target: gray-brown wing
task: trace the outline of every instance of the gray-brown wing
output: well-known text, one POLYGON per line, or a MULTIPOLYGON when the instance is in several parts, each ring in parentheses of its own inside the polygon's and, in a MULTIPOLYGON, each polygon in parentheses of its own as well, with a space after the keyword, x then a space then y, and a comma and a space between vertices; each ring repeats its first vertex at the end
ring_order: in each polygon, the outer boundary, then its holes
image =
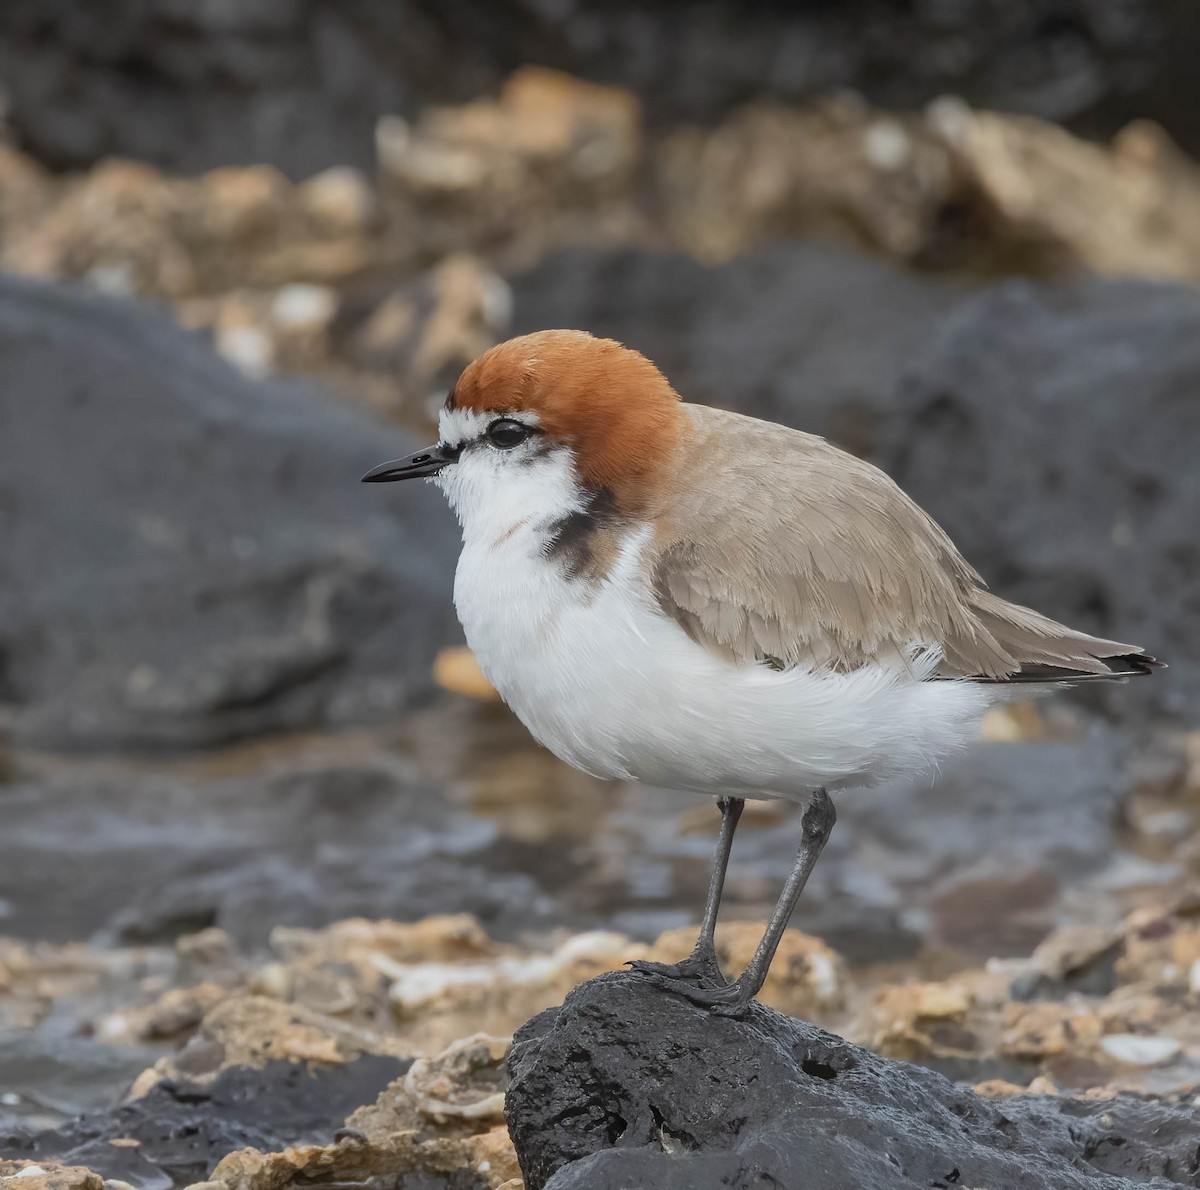
POLYGON ((714 409, 688 406, 697 434, 684 453, 677 476, 683 495, 669 511, 652 573, 657 602, 695 639, 739 662, 762 661, 788 668, 801 664, 851 670, 875 658, 904 655, 913 645, 939 646, 944 653, 940 674, 1004 679, 1019 671, 1022 659, 1005 638, 1009 627, 1037 662, 1070 664, 1087 672, 1109 672, 1094 656, 1130 652, 1131 647, 1087 637, 991 596, 939 526, 881 471, 815 437, 714 409), (1012 619, 1002 609, 1025 613, 1012 619))

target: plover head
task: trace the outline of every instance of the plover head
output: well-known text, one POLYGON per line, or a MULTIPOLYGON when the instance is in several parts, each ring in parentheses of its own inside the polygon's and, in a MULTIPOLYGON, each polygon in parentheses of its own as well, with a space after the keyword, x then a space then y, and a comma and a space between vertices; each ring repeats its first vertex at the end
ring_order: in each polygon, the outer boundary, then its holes
POLYGON ((520 513, 525 518, 562 516, 588 509, 601 509, 612 518, 628 521, 648 518, 668 477, 675 444, 686 428, 679 397, 658 368, 638 352, 581 331, 551 330, 514 338, 487 351, 464 370, 446 400, 440 418, 438 444, 371 470, 363 479, 372 482, 431 477, 444 491, 467 532, 477 524, 520 513))

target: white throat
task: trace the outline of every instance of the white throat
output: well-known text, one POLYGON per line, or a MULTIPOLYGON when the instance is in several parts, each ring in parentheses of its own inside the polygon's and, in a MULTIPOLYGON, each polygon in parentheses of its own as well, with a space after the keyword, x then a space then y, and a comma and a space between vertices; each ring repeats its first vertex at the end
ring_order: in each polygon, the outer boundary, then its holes
MULTIPOLYGON (((464 545, 494 541, 521 528, 532 528, 545 535, 550 523, 584 507, 584 494, 577 477, 571 452, 564 446, 551 447, 544 443, 534 457, 513 457, 491 449, 479 441, 494 417, 469 411, 453 410, 443 412, 440 421, 441 442, 464 448, 458 462, 439 473, 433 482, 443 490, 462 527, 464 545)), ((524 422, 537 425, 537 417, 531 414, 521 414, 524 422)))
POLYGON ((578 482, 570 452, 564 448, 551 449, 533 465, 509 464, 488 456, 481 448, 476 457, 468 457, 440 472, 434 481, 444 492, 462 527, 464 545, 494 541, 520 528, 536 528, 544 537, 551 523, 584 507, 584 493, 578 482))

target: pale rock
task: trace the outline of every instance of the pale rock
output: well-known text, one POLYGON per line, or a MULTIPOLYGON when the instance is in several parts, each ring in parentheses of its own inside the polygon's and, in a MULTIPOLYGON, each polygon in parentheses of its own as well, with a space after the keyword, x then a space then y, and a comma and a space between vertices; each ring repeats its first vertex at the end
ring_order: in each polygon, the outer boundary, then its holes
POLYGON ((271 309, 273 320, 282 328, 289 330, 325 330, 336 314, 338 306, 337 293, 327 286, 305 283, 292 283, 281 288, 274 297, 271 309))
POLYGON ((336 235, 361 235, 367 232, 376 213, 376 200, 371 185, 361 171, 349 166, 335 166, 311 177, 298 187, 297 194, 302 208, 319 230, 336 235))
POLYGON ((262 378, 270 374, 275 360, 275 347, 269 335, 259 327, 243 325, 219 328, 214 337, 214 344, 222 356, 251 378, 262 378))
POLYGON ((1166 1037, 1143 1036, 1132 1034, 1112 1034, 1102 1038, 1099 1044, 1104 1053, 1115 1060, 1130 1066, 1158 1066, 1174 1060, 1181 1052, 1181 1043, 1175 1039, 1166 1037))
POLYGON ((472 651, 466 645, 442 649, 435 659, 433 673, 435 684, 446 690, 482 701, 495 702, 501 700, 498 693, 483 673, 472 651))

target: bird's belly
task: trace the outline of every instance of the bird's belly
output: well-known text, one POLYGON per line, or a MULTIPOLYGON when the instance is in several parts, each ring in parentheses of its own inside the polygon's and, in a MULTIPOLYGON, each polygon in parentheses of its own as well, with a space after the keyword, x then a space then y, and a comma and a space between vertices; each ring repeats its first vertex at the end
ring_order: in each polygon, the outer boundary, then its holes
POLYGON ((656 607, 648 590, 620 577, 597 586, 568 579, 539 559, 464 549, 456 580, 455 601, 468 641, 486 675, 536 739, 568 763, 598 776, 634 779, 702 793, 802 797, 815 788, 862 784, 927 768, 968 737, 988 698, 982 688, 965 683, 917 681, 910 673, 881 667, 845 674, 774 670, 761 665, 736 665, 698 645, 656 607))

